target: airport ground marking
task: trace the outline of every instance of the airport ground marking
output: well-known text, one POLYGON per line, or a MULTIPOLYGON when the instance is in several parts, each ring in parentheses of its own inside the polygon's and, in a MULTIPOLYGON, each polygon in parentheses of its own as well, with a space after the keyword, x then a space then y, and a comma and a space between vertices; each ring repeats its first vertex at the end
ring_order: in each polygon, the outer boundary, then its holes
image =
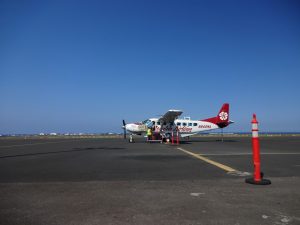
MULTIPOLYGON (((197 154, 197 155, 204 156, 238 156, 251 155, 252 157, 252 153, 205 153, 201 154, 197 154)), ((282 153, 274 153, 276 152, 272 153, 272 152, 270 153, 260 153, 260 155, 300 155, 300 151, 299 153, 292 152, 282 153)))
POLYGON ((206 162, 217 167, 226 171, 230 173, 238 172, 237 170, 225 165, 212 160, 207 158, 200 154, 196 154, 192 152, 186 150, 182 148, 178 147, 177 149, 183 152, 196 158, 206 162))

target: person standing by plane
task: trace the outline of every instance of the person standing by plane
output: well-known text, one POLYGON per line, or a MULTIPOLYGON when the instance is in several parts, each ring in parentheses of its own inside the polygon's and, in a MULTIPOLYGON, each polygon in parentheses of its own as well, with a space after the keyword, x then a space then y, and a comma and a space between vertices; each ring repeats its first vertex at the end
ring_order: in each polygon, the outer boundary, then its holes
POLYGON ((148 127, 147 132, 148 141, 152 139, 152 130, 153 129, 149 128, 148 127))
POLYGON ((152 140, 156 140, 157 136, 156 127, 155 126, 155 122, 153 122, 152 129, 152 140))

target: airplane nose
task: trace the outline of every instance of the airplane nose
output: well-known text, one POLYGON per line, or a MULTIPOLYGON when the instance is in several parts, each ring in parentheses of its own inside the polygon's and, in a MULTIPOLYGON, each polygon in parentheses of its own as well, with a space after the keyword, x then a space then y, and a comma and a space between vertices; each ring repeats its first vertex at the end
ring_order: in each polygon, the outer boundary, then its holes
POLYGON ((126 124, 125 127, 125 129, 129 131, 133 131, 133 128, 131 124, 126 124))

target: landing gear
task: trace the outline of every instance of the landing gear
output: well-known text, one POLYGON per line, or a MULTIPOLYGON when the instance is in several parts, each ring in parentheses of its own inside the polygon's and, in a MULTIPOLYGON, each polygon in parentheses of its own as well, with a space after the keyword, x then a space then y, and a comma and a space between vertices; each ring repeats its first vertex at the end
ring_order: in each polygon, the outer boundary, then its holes
POLYGON ((165 141, 166 143, 170 143, 171 139, 171 134, 169 133, 168 132, 165 136, 165 141))
POLYGON ((130 143, 134 143, 133 135, 131 134, 130 133, 129 142, 130 143))
POLYGON ((189 136, 188 136, 184 138, 185 141, 189 141, 189 136))

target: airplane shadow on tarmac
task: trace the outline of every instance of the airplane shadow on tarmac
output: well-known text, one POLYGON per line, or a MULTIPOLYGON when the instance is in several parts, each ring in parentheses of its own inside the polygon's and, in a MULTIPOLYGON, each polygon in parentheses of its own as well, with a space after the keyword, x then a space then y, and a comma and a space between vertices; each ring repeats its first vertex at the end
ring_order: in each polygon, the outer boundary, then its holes
POLYGON ((207 143, 211 142, 209 143, 214 142, 226 142, 230 143, 239 142, 238 140, 227 140, 216 139, 212 140, 184 140, 180 141, 180 144, 191 144, 196 142, 197 143, 207 143))
POLYGON ((104 150, 122 150, 126 148, 122 148, 116 147, 117 148, 105 147, 89 147, 87 148, 74 148, 71 150, 56 151, 46 152, 29 153, 23 154, 10 155, 4 156, 0 156, 0 159, 7 158, 21 157, 28 156, 46 155, 55 154, 65 153, 74 152, 87 151, 104 150))
MULTIPOLYGON (((239 142, 238 140, 232 140, 226 139, 228 140, 224 139, 225 140, 219 139, 211 139, 207 140, 203 139, 194 139, 186 140, 182 139, 184 140, 180 140, 180 144, 186 144, 199 143, 203 143, 220 142, 226 142, 230 143, 239 142)), ((142 139, 134 139, 134 143, 145 143, 149 144, 146 140, 142 139)), ((126 140, 126 142, 130 142, 128 141, 126 140)), ((174 142, 176 143, 176 139, 174 142)))

